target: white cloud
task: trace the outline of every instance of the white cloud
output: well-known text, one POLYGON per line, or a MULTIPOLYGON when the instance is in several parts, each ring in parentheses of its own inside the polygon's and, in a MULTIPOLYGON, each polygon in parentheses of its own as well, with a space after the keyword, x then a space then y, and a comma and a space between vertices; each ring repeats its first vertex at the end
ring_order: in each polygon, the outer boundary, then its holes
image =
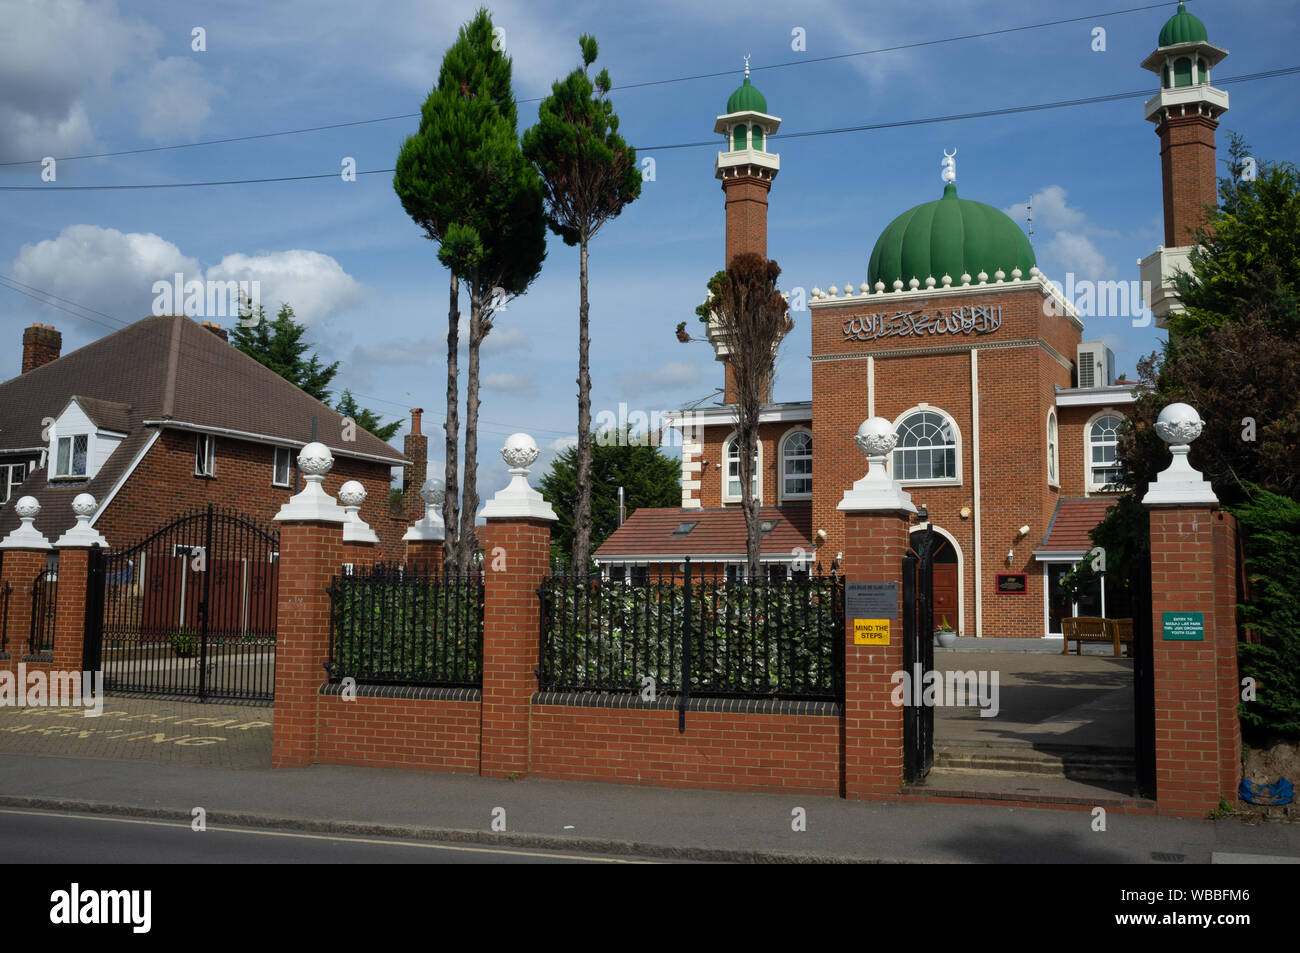
POLYGON ((408 341, 394 341, 383 344, 359 345, 353 348, 350 364, 364 363, 370 364, 422 366, 428 364, 437 352, 438 343, 427 338, 408 341))
POLYGON ((484 389, 516 394, 522 396, 533 395, 539 392, 534 376, 529 374, 491 373, 482 376, 482 385, 484 389))
POLYGON ((1066 232, 1059 232, 1044 246, 1045 251, 1063 272, 1073 272, 1077 279, 1098 280, 1114 278, 1114 270, 1103 254, 1087 236, 1066 232))
POLYGON ((495 327, 492 331, 483 341, 480 349, 483 354, 507 353, 527 350, 531 350, 531 345, 526 334, 522 329, 515 327, 509 327, 505 328, 495 327))
POLYGON ((146 21, 128 18, 112 0, 7 0, 4 9, 4 28, 0 32, 0 161, 19 161, 83 150, 95 144, 95 128, 118 109, 137 116, 141 132, 156 140, 197 136, 200 124, 211 114, 207 102, 217 89, 199 76, 199 62, 185 57, 160 58, 159 51, 167 41, 162 31, 146 21))
POLYGON ((697 365, 674 361, 665 364, 657 370, 646 371, 640 370, 626 372, 619 377, 620 385, 624 393, 630 397, 650 393, 658 393, 679 388, 688 388, 697 384, 701 377, 700 369, 697 365))
POLYGON ((252 256, 240 253, 225 256, 220 263, 209 268, 206 275, 209 280, 260 281, 261 301, 269 317, 278 311, 280 302, 287 302, 293 307, 298 322, 309 325, 335 311, 356 303, 362 298, 362 286, 343 270, 342 266, 332 257, 316 251, 295 249, 287 251, 268 253, 252 256))
POLYGON ((65 227, 57 238, 22 247, 7 272, 17 280, 106 313, 125 322, 132 322, 152 313, 153 283, 159 280, 171 282, 177 271, 191 278, 201 274, 198 260, 183 254, 177 246, 153 233, 126 233, 93 225, 81 224, 65 227))

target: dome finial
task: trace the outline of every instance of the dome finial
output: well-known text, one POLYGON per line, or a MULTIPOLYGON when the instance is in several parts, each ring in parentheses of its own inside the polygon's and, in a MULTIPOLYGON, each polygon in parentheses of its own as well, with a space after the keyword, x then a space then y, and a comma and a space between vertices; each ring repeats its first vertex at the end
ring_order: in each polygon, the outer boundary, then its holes
POLYGON ((750 75, 750 65, 749 67, 750 54, 746 54, 744 57, 744 61, 745 67, 744 74, 747 80, 750 75))
POLYGON ((942 181, 948 184, 955 183, 956 175, 956 166, 955 157, 957 153, 956 148, 950 153, 944 149, 944 159, 941 165, 942 170, 941 175, 942 181))

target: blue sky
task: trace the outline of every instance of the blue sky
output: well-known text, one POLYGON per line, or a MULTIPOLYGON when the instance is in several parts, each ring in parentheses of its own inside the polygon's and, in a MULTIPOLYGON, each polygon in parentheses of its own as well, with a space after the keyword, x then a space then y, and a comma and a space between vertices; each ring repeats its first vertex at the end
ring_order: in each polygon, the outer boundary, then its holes
MULTIPOLYGON (((706 397, 722 382, 707 344, 679 345, 672 329, 693 316, 707 277, 723 265, 724 213, 713 163, 721 141, 711 130, 750 53, 754 79, 786 133, 905 120, 1155 88, 1155 77, 1138 66, 1176 5, 1040 29, 814 63, 806 60, 1123 9, 1117 0, 877 3, 735 3, 573 4, 531 0, 489 6, 512 54, 522 133, 552 81, 578 65, 577 35, 595 34, 625 135, 656 167, 639 200, 599 233, 591 252, 593 411, 669 409, 706 397), (724 71, 727 76, 618 90, 620 85, 724 71), (807 51, 791 50, 796 27, 805 31, 807 51), (1093 51, 1095 26, 1105 28, 1105 52, 1093 51)), ((441 459, 447 281, 430 244, 405 215, 387 174, 239 186, 103 192, 5 192, 0 203, 0 274, 113 316, 93 323, 0 288, 0 332, 7 373, 17 372, 20 329, 37 320, 62 330, 65 353, 151 311, 153 281, 183 269, 189 277, 256 277, 269 313, 284 299, 293 304, 325 359, 344 362, 336 383, 389 419, 423 405, 435 467, 441 459)), ((473 14, 475 3, 297 1, 208 3, 0 0, 0 163, 175 144, 418 112, 458 26, 473 14), (206 52, 190 49, 195 26, 206 31, 206 52)), ((1033 195, 1037 262, 1051 279, 1136 280, 1136 261, 1163 242, 1158 142, 1139 98, 999 117, 771 141, 782 162, 770 199, 768 254, 783 267, 782 288, 858 284, 878 233, 902 210, 940 196, 939 159, 956 147, 960 194, 1013 212, 1033 195)), ((527 295, 511 303, 484 347, 480 486, 487 496, 506 478, 496 450, 509 432, 527 430, 549 454, 574 437, 576 423, 577 251, 552 238, 543 272, 527 295)), ((164 183, 337 173, 345 156, 361 170, 389 169, 415 118, 311 133, 57 164, 57 186, 164 183)), ((1281 0, 1201 0, 1189 5, 1229 54, 1214 79, 1297 65, 1292 3, 1281 0)), ((1221 159, 1228 130, 1242 132, 1259 158, 1296 159, 1300 75, 1225 86, 1232 103, 1218 130, 1221 159)), ((802 311, 782 350, 776 397, 806 400, 810 389, 808 311, 802 311)), ((1093 318, 1084 335, 1106 339, 1129 375, 1161 333, 1123 318, 1093 318)), ((0 185, 41 185, 39 164, 0 166, 0 185)))

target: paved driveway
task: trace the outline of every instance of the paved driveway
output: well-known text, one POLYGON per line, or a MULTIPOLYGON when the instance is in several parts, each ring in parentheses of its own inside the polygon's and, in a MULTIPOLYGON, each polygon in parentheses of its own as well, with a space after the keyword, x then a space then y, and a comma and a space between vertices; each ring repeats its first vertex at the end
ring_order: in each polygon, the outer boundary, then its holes
POLYGON ((82 708, 35 707, 29 708, 0 707, 0 753, 99 758, 239 768, 266 768, 270 766, 273 709, 266 707, 207 704, 108 695, 101 715, 88 718, 82 708))

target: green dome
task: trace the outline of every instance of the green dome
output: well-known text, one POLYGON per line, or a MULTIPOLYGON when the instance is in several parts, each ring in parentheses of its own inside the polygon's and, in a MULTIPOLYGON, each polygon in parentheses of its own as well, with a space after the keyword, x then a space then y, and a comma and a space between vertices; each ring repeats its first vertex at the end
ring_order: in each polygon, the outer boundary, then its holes
POLYGON ((1164 47, 1180 43, 1195 42, 1208 42, 1208 33, 1202 21, 1187 11, 1184 4, 1180 3, 1177 11, 1163 26, 1159 34, 1158 47, 1164 47))
POLYGON ((940 282, 944 275, 950 276, 954 285, 961 285, 961 275, 970 274, 974 283, 982 270, 992 282, 997 271, 1001 269, 1009 280, 1017 267, 1026 279, 1037 261, 1024 231, 1008 216, 992 206, 958 198, 955 184, 945 185, 943 198, 919 205, 897 217, 881 234, 872 251, 868 267, 868 280, 873 287, 880 280, 891 291, 895 280, 901 280, 905 288, 913 277, 923 284, 929 276, 940 282))
POLYGON ((767 108, 766 100, 759 90, 751 85, 749 77, 746 76, 742 85, 733 92, 727 101, 727 114, 745 111, 752 111, 766 114, 767 108))

